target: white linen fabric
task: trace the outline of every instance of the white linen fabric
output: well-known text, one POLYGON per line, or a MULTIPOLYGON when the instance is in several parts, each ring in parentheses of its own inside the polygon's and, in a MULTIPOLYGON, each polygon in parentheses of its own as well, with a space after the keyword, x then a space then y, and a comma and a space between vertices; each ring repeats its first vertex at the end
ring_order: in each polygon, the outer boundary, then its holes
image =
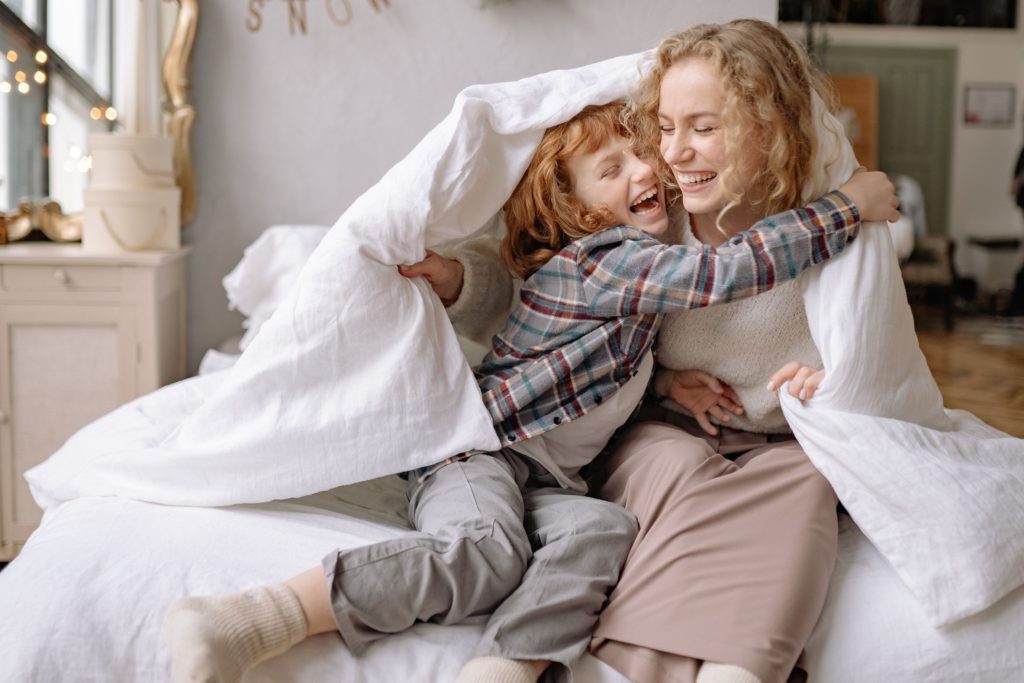
MULTIPOLYGON (((814 464, 827 477, 850 515, 916 597, 933 625, 946 625, 981 611, 1024 583, 1024 443, 990 427, 963 411, 944 411, 942 397, 921 353, 889 230, 866 229, 841 257, 801 277, 808 322, 827 375, 813 399, 804 404, 782 391, 782 404, 789 424, 814 464)), ((836 121, 820 109, 818 158, 833 161, 804 191, 808 200, 841 183, 857 167, 851 147, 835 127, 836 121)))
POLYGON ((240 261, 222 281, 228 301, 228 310, 237 310, 245 316, 242 325, 244 333, 226 340, 217 348, 207 350, 200 362, 197 374, 202 375, 233 367, 240 355, 296 285, 302 268, 328 231, 329 226, 307 225, 274 225, 269 227, 251 244, 246 248, 240 261))
POLYGON ((34 497, 44 508, 58 501, 91 495, 114 495, 176 505, 229 505, 303 496, 332 487, 431 464, 462 451, 498 449, 499 443, 476 383, 441 304, 423 280, 402 278, 394 266, 422 259, 425 248, 473 235, 493 217, 517 184, 546 128, 569 119, 584 106, 624 97, 638 77, 639 55, 630 55, 571 70, 550 72, 515 82, 470 87, 459 94, 449 115, 404 158, 345 212, 310 257, 291 292, 223 379, 213 384, 196 379, 190 391, 167 395, 163 390, 119 409, 114 419, 103 418, 73 437, 59 452, 27 475, 34 497))
POLYGON ((263 325, 287 298, 291 291, 296 285, 303 266, 329 230, 329 226, 307 225, 275 225, 269 227, 251 244, 244 251, 243 256, 236 267, 222 279, 230 310, 237 310, 247 317, 242 325, 246 330, 239 342, 239 350, 244 351, 263 325))
POLYGON ((1024 636, 1024 588, 1018 588, 983 612, 945 628, 933 628, 920 603, 896 574, 891 566, 846 515, 840 515, 838 555, 823 611, 805 647, 804 665, 809 680, 830 683, 901 682, 911 683, 1004 683, 1021 680, 1024 669, 1024 649, 1020 645, 1024 636))

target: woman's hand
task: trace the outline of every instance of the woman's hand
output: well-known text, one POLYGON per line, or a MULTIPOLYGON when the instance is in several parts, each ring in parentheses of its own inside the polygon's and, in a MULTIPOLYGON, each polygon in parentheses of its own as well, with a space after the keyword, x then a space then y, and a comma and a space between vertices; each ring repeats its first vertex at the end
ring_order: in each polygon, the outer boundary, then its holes
POLYGON ((787 364, 772 375, 767 386, 767 391, 775 391, 787 381, 790 382, 788 390, 791 395, 803 401, 811 398, 825 376, 824 368, 817 370, 798 361, 794 361, 787 364))
POLYGON ((739 397, 729 385, 702 371, 693 369, 675 371, 662 368, 657 373, 655 383, 655 391, 660 395, 668 397, 690 412, 704 431, 711 435, 718 435, 718 429, 708 420, 708 413, 724 424, 731 420, 731 414, 742 415, 743 409, 739 397))
POLYGON ((462 263, 457 260, 444 257, 432 251, 428 250, 425 258, 419 262, 409 265, 399 265, 398 269, 401 275, 410 278, 423 276, 446 307, 452 304, 458 299, 461 292, 464 276, 464 269, 462 263))
POLYGON ((886 174, 879 171, 868 172, 862 165, 855 171, 853 175, 839 190, 848 197, 857 206, 862 222, 885 221, 894 222, 899 219, 899 200, 895 192, 895 187, 886 174))

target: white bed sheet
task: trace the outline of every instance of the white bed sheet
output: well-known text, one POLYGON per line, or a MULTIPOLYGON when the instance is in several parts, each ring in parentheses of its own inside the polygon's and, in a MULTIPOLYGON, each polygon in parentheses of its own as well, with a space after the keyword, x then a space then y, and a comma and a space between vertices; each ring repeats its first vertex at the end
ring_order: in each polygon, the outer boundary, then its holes
POLYGON ((847 515, 841 515, 837 563, 824 609, 805 650, 805 662, 811 683, 1019 683, 1024 681, 1024 588, 1017 588, 983 612, 943 628, 932 628, 925 610, 875 547, 847 515))
MULTIPOLYGON (((163 613, 170 600, 182 595, 219 593, 279 580, 308 568, 334 547, 352 547, 405 533, 403 481, 389 477, 296 500, 221 508, 171 507, 116 498, 85 498, 65 503, 48 514, 19 557, 0 574, 0 681, 49 683, 53 681, 160 682, 169 680, 169 655, 161 634, 163 613)), ((1024 680, 1024 589, 1016 590, 987 611, 944 630, 931 628, 920 605, 855 525, 843 515, 837 566, 824 612, 807 646, 806 662, 812 683, 1006 683, 1024 680)), ((378 642, 359 660, 351 656, 335 634, 312 638, 285 655, 262 664, 246 676, 245 683, 345 681, 351 683, 452 681, 483 629, 479 621, 455 626, 424 624, 378 642)), ((578 683, 624 683, 624 678, 588 654, 573 670, 578 683)))
MULTIPOLYGON (((296 500, 221 508, 172 507, 111 497, 82 498, 61 505, 49 513, 16 560, 0 573, 0 681, 51 683, 55 681, 126 682, 161 682, 170 680, 170 656, 162 635, 162 616, 171 600, 187 594, 216 594, 281 580, 317 564, 334 547, 354 547, 406 533, 404 484, 397 475, 296 500)), ((425 623, 374 644, 362 657, 354 658, 334 633, 309 639, 285 655, 263 663, 245 676, 245 683, 344 681, 348 683, 379 683, 383 681, 452 681, 472 652, 482 630, 482 618, 452 627, 425 623)), ((627 680, 588 654, 573 670, 581 683, 622 683, 627 680)))

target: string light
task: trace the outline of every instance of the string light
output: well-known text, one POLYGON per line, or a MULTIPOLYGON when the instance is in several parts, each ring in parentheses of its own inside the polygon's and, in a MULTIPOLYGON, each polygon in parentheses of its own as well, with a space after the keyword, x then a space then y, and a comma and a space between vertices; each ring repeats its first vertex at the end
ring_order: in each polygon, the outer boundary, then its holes
POLYGON ((44 126, 52 126, 56 124, 57 118, 55 114, 51 112, 45 112, 41 117, 41 121, 44 126))
POLYGON ((11 83, 7 81, 0 81, 0 94, 7 94, 11 92, 12 88, 11 83))
POLYGON ((105 112, 105 117, 110 121, 115 121, 117 118, 117 114, 116 110, 112 107, 108 107, 105 112))
POLYGON ((40 85, 45 83, 47 79, 46 73, 38 69, 34 74, 34 79, 36 83, 40 85))
POLYGON ((102 110, 98 107, 92 107, 90 110, 90 118, 94 120, 98 120, 102 118, 103 114, 102 110))
POLYGON ((26 82, 20 82, 17 87, 19 93, 23 95, 30 92, 30 85, 26 82))
POLYGON ((82 152, 81 148, 76 145, 70 145, 68 152, 69 158, 77 160, 82 156, 82 152))
POLYGON ((17 52, 13 50, 9 50, 6 54, 6 57, 9 62, 16 62, 18 58, 17 52))
POLYGON ((41 65, 46 63, 48 60, 48 56, 46 52, 42 50, 38 50, 35 54, 35 59, 37 63, 41 65))
POLYGON ((27 74, 23 71, 18 70, 15 74, 15 80, 21 83, 25 82, 27 79, 27 74))

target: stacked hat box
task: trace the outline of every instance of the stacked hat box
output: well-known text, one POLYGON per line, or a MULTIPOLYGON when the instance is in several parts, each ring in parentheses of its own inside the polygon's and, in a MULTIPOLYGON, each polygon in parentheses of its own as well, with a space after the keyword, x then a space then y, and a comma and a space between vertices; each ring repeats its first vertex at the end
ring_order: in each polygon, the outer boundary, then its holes
POLYGON ((92 163, 90 187, 84 192, 83 250, 97 252, 152 250, 174 250, 180 248, 180 190, 174 182, 172 141, 169 137, 102 133, 90 135, 89 140, 92 163))

